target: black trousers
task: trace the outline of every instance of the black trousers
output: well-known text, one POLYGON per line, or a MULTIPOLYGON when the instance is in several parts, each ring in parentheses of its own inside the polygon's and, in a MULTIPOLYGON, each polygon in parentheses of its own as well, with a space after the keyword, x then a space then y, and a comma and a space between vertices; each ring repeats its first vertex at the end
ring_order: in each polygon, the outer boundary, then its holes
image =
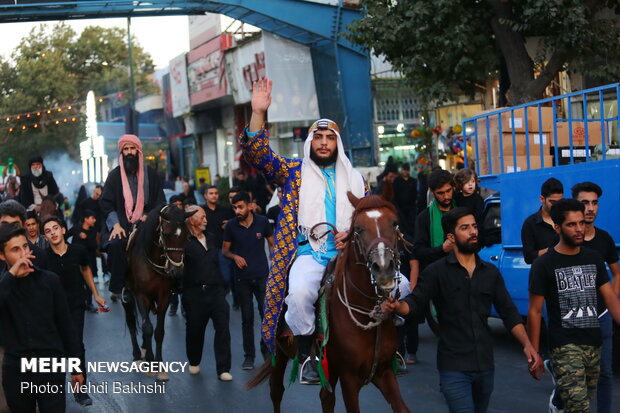
POLYGON ((115 239, 110 242, 107 248, 108 256, 108 262, 111 273, 109 287, 109 291, 116 294, 120 294, 124 286, 125 276, 128 269, 128 265, 126 252, 127 242, 127 238, 120 239, 115 239))
MULTIPOLYGON (((96 284, 97 280, 97 275, 98 271, 96 261, 96 257, 92 257, 94 258, 89 261, 89 266, 92 272, 94 281, 96 284)), ((93 299, 92 293, 88 287, 86 285, 85 290, 85 303, 88 307, 88 305, 93 305, 93 299)))
POLYGON ((65 413, 65 399, 66 373, 38 373, 26 372, 22 373, 20 367, 20 358, 9 354, 5 354, 2 373, 3 387, 6 395, 7 403, 12 413, 35 413, 37 404, 41 413, 65 413), (32 387, 24 387, 27 383, 32 387), (36 389, 41 389, 38 391, 33 391, 36 389))
POLYGON ((85 349, 83 337, 84 327, 85 313, 85 309, 83 305, 81 306, 70 306, 70 315, 78 335, 79 342, 80 346, 80 351, 79 355, 80 361, 80 365, 86 384, 87 371, 87 367, 85 359, 85 349))
MULTIPOLYGON (((266 277, 262 277, 250 279, 243 279, 235 277, 235 280, 239 303, 241 311, 242 321, 242 329, 244 356, 247 358, 255 359, 254 326, 254 305, 253 298, 255 298, 259 311, 261 321, 264 315, 264 311, 263 307, 266 287, 266 277)), ((261 352, 265 355, 268 350, 262 339, 260 341, 261 352)))
POLYGON ((209 321, 212 320, 215 332, 213 346, 215 356, 217 375, 231 370, 231 340, 229 328, 230 309, 225 297, 227 291, 225 286, 204 287, 190 287, 184 290, 182 297, 182 303, 186 312, 186 352, 190 365, 196 366, 200 364, 203 352, 205 331, 209 321))
POLYGON ((399 346, 398 351, 404 358, 406 354, 416 354, 418 349, 419 341, 419 325, 417 319, 407 318, 405 320, 405 324, 397 328, 398 335, 399 339, 399 346))

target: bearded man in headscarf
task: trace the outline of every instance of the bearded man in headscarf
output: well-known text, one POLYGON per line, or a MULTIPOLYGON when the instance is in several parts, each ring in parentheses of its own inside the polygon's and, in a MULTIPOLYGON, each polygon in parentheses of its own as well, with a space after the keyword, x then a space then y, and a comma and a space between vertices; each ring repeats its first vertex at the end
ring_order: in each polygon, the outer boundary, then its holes
POLYGON ((29 173, 25 174, 21 179, 20 193, 19 198, 20 202, 25 208, 30 209, 37 208, 46 197, 55 198, 59 193, 59 189, 51 171, 46 170, 41 156, 35 156, 29 159, 29 173))
MULTIPOLYGON (((124 281, 128 266, 126 255, 127 240, 132 229, 146 219, 146 215, 153 209, 159 208, 165 204, 165 198, 161 181, 154 170, 143 162, 142 142, 136 135, 124 135, 119 138, 118 144, 119 156, 119 165, 111 170, 106 180, 100 202, 104 223, 102 230, 102 246, 108 253, 111 273, 109 290, 118 297, 123 291, 124 281)), ((121 297, 126 302, 127 296, 121 297)))
POLYGON ((337 250, 344 248, 343 240, 347 235, 354 209, 347 197, 347 190, 357 197, 364 197, 368 191, 363 177, 354 169, 346 156, 339 129, 335 122, 328 119, 320 119, 311 126, 304 147, 304 159, 289 159, 281 157, 270 149, 268 133, 264 127, 267 110, 271 102, 272 82, 266 78, 254 84, 252 99, 252 114, 249 127, 240 135, 240 143, 245 159, 263 174, 267 181, 278 186, 282 193, 282 208, 277 220, 274 249, 266 288, 264 317, 261 336, 273 354, 278 322, 284 301, 289 306, 284 318, 295 337, 299 362, 303 364, 301 370, 301 384, 315 384, 319 382, 316 360, 309 358, 315 326, 315 303, 318 297, 321 279, 325 268, 330 259, 337 254, 337 250), (313 225, 321 222, 329 222, 337 227, 338 233, 318 240, 308 236, 313 225), (288 292, 285 284, 288 275, 288 292))

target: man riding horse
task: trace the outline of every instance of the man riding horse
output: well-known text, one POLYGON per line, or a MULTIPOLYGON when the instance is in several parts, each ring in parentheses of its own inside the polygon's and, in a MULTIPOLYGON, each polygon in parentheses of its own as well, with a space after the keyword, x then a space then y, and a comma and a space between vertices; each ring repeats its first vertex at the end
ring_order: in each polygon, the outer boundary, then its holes
POLYGON ((124 135, 119 138, 118 144, 119 156, 119 165, 110 172, 104 186, 103 193, 100 201, 104 222, 102 233, 102 242, 109 255, 109 261, 111 268, 111 275, 109 290, 116 296, 123 294, 122 300, 127 302, 127 297, 123 291, 124 279, 127 269, 126 249, 129 235, 134 226, 146 219, 146 215, 153 209, 159 208, 166 203, 161 182, 155 171, 143 162, 142 143, 136 135, 124 135))
POLYGON ((271 102, 272 82, 266 78, 254 83, 252 99, 252 114, 249 126, 240 137, 240 142, 246 161, 263 173, 267 180, 278 186, 282 194, 282 208, 278 217, 275 235, 275 243, 266 290, 262 336, 269 349, 273 354, 280 314, 285 301, 288 307, 285 317, 286 323, 294 335, 299 361, 302 365, 300 377, 301 384, 315 384, 319 382, 316 360, 310 357, 315 325, 315 303, 318 297, 321 280, 327 264, 343 247, 354 209, 347 197, 347 191, 351 191, 357 198, 365 196, 367 190, 363 177, 352 166, 345 153, 338 126, 330 119, 321 119, 313 123, 305 143, 303 159, 287 159, 279 156, 270 149, 268 133, 264 126, 267 110, 271 102), (310 231, 314 225, 326 222, 338 229, 336 235, 330 233, 325 237, 311 237, 310 231))

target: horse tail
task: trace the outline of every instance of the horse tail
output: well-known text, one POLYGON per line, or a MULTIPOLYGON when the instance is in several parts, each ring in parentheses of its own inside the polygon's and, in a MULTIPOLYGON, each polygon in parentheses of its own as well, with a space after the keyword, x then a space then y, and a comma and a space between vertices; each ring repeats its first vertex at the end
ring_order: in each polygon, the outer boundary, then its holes
POLYGON ((272 361, 269 357, 258 369, 255 375, 251 379, 246 382, 245 387, 244 385, 245 390, 249 390, 257 386, 263 382, 271 375, 273 367, 272 366, 272 361))

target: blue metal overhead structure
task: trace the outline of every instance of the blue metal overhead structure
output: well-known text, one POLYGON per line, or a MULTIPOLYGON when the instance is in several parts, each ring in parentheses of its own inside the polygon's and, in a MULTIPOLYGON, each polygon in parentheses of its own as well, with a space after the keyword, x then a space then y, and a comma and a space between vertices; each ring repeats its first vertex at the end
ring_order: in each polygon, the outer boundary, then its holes
POLYGON ((128 0, 58 0, 54 1, 38 0, 0 0, 0 23, 121 17, 135 17, 185 15, 200 15, 206 12, 223 14, 304 45, 311 47, 320 112, 322 116, 331 118, 341 126, 344 143, 355 165, 375 165, 375 147, 372 128, 372 100, 370 76, 370 61, 368 51, 353 44, 344 37, 346 26, 361 17, 360 9, 344 6, 342 0, 327 1, 320 3, 310 0, 232 0, 202 1, 152 0, 148 1, 128 0))

